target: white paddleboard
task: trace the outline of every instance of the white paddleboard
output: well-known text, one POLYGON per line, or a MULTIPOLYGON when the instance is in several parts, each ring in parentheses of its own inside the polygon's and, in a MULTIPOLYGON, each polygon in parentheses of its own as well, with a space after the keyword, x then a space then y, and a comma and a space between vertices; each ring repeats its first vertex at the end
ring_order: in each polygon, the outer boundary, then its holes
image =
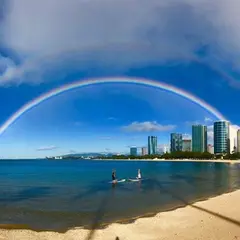
POLYGON ((141 180, 142 179, 129 179, 129 181, 133 182, 137 182, 141 180))
POLYGON ((122 180, 117 180, 117 182, 125 182, 127 180, 125 179, 120 179, 122 180))
POLYGON ((119 180, 115 180, 108 183, 114 183, 112 184, 119 183, 127 181, 125 180, 127 179, 123 179, 119 180))

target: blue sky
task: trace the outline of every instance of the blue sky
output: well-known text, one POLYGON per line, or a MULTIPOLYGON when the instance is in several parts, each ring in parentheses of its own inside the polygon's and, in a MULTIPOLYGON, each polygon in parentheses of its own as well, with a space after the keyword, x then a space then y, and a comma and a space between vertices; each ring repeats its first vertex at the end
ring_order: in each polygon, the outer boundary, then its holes
MULTIPOLYGON (((198 0, 170 1, 114 1, 102 0, 80 1, 74 0, 70 2, 61 0, 51 1, 10 0, 4 1, 0 10, 1 25, 0 30, 0 96, 1 104, 0 124, 4 123, 11 115, 27 102, 52 89, 74 81, 89 78, 123 76, 146 78, 167 83, 190 92, 213 106, 235 125, 240 125, 239 105, 240 95, 239 64, 240 46, 239 3, 233 0, 227 2, 223 0, 202 1, 198 0)), ((149 134, 157 135, 159 144, 168 143, 170 132, 191 133, 191 124, 196 122, 207 124, 210 128, 209 138, 211 138, 211 125, 215 118, 204 109, 177 95, 162 90, 131 84, 114 83, 75 89, 55 97, 41 104, 23 115, 0 136, 0 158, 30 157, 42 157, 73 152, 102 151, 127 152, 129 145, 145 146, 149 134)))

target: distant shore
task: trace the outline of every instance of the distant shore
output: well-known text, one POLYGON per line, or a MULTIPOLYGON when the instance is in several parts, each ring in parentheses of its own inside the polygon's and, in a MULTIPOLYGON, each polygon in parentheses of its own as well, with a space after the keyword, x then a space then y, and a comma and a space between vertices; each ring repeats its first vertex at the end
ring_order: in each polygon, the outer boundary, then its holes
MULTIPOLYGON (((124 224, 114 223, 103 229, 98 229, 88 230, 80 228, 71 229, 64 233, 50 232, 36 232, 31 230, 9 229, 0 229, 0 239, 37 240, 42 239, 49 240, 47 239, 82 240, 90 239, 99 240, 117 240, 133 240, 137 239, 142 240, 153 240, 157 239, 172 240, 179 240, 186 239, 191 240, 195 239, 204 240, 227 240, 240 239, 240 208, 238 207, 240 200, 240 190, 225 194, 192 204, 190 204, 183 208, 179 208, 173 211, 158 213, 155 217, 138 218, 134 223, 124 224)), ((3 224, 1 227, 4 228, 3 224)))
POLYGON ((93 159, 91 160, 98 161, 149 161, 166 162, 204 162, 221 163, 229 163, 233 164, 240 163, 240 160, 236 160, 222 159, 189 159, 93 159))
MULTIPOLYGON (((66 160, 79 160, 100 161, 141 161, 145 162, 143 161, 168 162, 201 162, 220 163, 240 164, 240 159, 236 160, 224 159, 159 159, 161 158, 157 159, 74 159, 68 158, 70 159, 49 159, 49 161, 55 160, 59 161, 66 160)), ((16 159, 0 159, 1 162, 1 160, 5 161, 14 160, 16 161, 16 159)), ((26 160, 31 160, 29 161, 36 160, 47 160, 45 159, 23 159, 26 160)), ((20 160, 19 158, 17 161, 20 160)))

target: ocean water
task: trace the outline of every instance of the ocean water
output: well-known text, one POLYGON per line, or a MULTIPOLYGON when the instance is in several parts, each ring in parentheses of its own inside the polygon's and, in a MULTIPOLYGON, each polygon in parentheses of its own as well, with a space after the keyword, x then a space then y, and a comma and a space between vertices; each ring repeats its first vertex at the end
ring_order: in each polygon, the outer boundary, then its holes
POLYGON ((204 199, 240 188, 240 164, 233 164, 197 162, 169 162, 115 161, 57 160, 1 160, 0 165, 0 224, 22 224, 29 228, 37 230, 47 230, 64 231, 73 227, 87 227, 91 228, 116 221, 127 221, 143 215, 172 209, 190 204, 198 200, 204 199), (114 185, 110 184, 112 168, 117 170, 117 179, 126 178, 135 178, 140 167, 144 181, 138 182, 125 182, 114 185))

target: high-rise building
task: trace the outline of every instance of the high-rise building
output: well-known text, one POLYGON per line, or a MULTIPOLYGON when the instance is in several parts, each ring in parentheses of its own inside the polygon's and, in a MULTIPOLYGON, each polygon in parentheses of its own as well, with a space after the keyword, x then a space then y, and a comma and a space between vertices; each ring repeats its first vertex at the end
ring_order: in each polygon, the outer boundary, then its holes
POLYGON ((148 136, 148 153, 149 155, 153 154, 157 154, 157 137, 155 136, 148 136))
POLYGON ((212 154, 214 154, 214 148, 212 144, 208 144, 207 149, 208 152, 212 154))
POLYGON ((230 153, 230 147, 229 130, 229 122, 227 121, 216 121, 218 122, 214 122, 214 153, 217 154, 225 154, 230 153))
POLYGON ((142 149, 142 156, 148 155, 147 154, 147 147, 142 147, 141 151, 142 149))
POLYGON ((240 153, 240 128, 237 132, 237 152, 240 153))
POLYGON ((171 139, 170 146, 171 144, 170 149, 171 152, 182 151, 183 145, 182 138, 182 134, 176 133, 171 133, 171 139))
POLYGON ((183 139, 182 142, 182 151, 186 151, 190 152, 192 148, 192 143, 191 139, 183 139))
POLYGON ((193 125, 192 128, 192 151, 195 152, 206 152, 207 150, 207 127, 203 125, 193 125))
POLYGON ((133 156, 137 156, 137 147, 131 147, 130 150, 130 155, 133 156))

